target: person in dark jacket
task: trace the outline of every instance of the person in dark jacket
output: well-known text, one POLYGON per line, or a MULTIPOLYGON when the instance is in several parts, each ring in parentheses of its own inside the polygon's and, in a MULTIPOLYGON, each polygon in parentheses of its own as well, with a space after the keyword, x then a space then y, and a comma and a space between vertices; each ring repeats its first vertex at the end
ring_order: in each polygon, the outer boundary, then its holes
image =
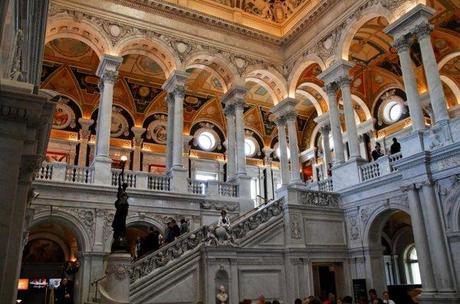
POLYGON ((384 155, 381 150, 381 146, 380 143, 376 143, 375 149, 372 152, 372 157, 375 162, 378 158, 379 158, 384 155))
POLYGON ((149 227, 149 232, 144 241, 143 247, 142 254, 145 254, 149 252, 155 251, 159 249, 159 232, 154 230, 153 227, 149 227))
POLYGON ((55 303, 58 304, 73 304, 73 291, 71 286, 67 278, 63 278, 59 286, 56 290, 55 295, 55 303))
POLYGON ((396 138, 393 138, 393 143, 390 148, 390 153, 393 154, 399 153, 401 150, 401 146, 399 142, 398 142, 396 138))
POLYGON ((174 241, 176 237, 178 237, 180 234, 180 229, 174 219, 170 219, 172 220, 168 223, 168 227, 166 231, 166 235, 164 241, 165 243, 169 243, 174 241))

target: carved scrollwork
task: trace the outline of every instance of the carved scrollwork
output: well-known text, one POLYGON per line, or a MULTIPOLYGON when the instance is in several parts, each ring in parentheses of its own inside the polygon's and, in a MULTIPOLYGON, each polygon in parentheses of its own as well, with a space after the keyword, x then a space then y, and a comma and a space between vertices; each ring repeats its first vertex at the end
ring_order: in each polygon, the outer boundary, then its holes
POLYGON ((305 191, 300 194, 300 203, 305 204, 303 205, 311 206, 331 208, 338 208, 339 206, 339 198, 338 194, 332 193, 313 191, 305 191))

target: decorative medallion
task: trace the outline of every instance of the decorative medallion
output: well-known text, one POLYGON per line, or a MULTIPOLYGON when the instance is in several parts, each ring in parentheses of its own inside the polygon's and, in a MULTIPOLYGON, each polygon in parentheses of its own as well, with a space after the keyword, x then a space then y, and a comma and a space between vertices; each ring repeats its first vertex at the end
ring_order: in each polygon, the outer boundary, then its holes
POLYGON ((68 127, 73 128, 77 127, 76 126, 76 121, 75 114, 73 110, 67 103, 71 102, 70 101, 67 97, 61 97, 59 101, 56 105, 56 108, 53 119, 53 123, 52 127, 56 129, 64 129, 68 127))

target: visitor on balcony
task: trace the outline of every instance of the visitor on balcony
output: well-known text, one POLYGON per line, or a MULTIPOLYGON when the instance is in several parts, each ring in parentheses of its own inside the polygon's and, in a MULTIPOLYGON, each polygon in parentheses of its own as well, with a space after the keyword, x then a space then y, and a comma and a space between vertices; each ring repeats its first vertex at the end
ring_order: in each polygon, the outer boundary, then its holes
POLYGON ((393 138, 393 143, 390 148, 390 152, 392 155, 400 152, 401 150, 401 146, 399 142, 398 142, 396 138, 393 138))
POLYGON ((379 158, 383 156, 384 156, 383 152, 382 152, 380 143, 376 143, 375 149, 372 152, 372 157, 374 161, 375 161, 379 158))

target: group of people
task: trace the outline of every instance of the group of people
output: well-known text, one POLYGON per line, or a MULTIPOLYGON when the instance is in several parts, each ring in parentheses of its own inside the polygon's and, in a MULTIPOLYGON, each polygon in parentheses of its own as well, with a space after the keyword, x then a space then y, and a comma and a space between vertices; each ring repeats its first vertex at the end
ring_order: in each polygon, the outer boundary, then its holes
MULTIPOLYGON (((371 154, 372 155, 372 159, 375 161, 379 158, 383 156, 384 156, 380 143, 376 143, 376 145, 374 149, 371 154)), ((398 142, 396 138, 393 138, 392 140, 393 142, 391 146, 390 147, 390 154, 395 154, 400 152, 401 150, 401 146, 399 142, 398 142)))
POLYGON ((152 227, 149 228, 147 236, 143 238, 137 236, 134 257, 139 258, 148 253, 158 250, 160 247, 172 242, 178 237, 183 234, 187 233, 189 230, 189 226, 188 222, 184 219, 180 219, 180 227, 177 223, 175 219, 171 218, 168 222, 166 226, 165 233, 164 237, 156 230, 152 227))
MULTIPOLYGON (((337 298, 333 293, 329 293, 329 294, 326 300, 322 300, 318 297, 314 296, 310 296, 303 299, 303 300, 299 298, 294 301, 294 304, 352 304, 356 303, 361 304, 395 304, 395 302, 390 299, 390 295, 388 291, 383 291, 382 298, 378 298, 377 291, 374 289, 370 289, 368 293, 370 298, 364 296, 356 300, 359 302, 355 302, 351 296, 346 296, 342 298, 337 298)), ((281 302, 277 300, 267 301, 264 296, 261 296, 257 299, 256 304, 280 304, 281 302)), ((239 303, 242 304, 249 304, 254 303, 250 300, 244 300, 239 303)))

